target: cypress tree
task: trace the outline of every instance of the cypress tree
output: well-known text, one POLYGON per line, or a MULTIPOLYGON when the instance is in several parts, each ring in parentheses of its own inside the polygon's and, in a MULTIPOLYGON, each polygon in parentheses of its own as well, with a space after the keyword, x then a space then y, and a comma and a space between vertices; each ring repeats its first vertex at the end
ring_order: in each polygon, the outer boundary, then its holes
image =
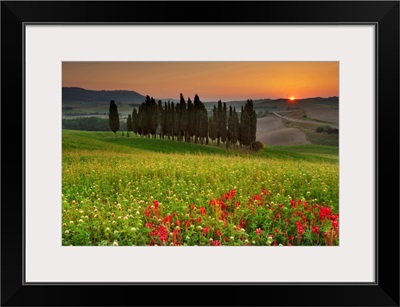
POLYGON ((208 144, 208 116, 207 111, 204 106, 204 108, 200 111, 200 129, 201 143, 204 144, 208 144))
POLYGON ((160 99, 158 102, 157 112, 158 116, 158 123, 157 130, 160 137, 160 139, 162 139, 163 131, 163 109, 162 102, 160 99))
POLYGON ((180 134, 183 141, 183 137, 186 142, 188 139, 188 135, 187 131, 188 125, 188 117, 186 105, 186 102, 184 98, 182 92, 180 95, 180 102, 179 106, 180 112, 180 134))
POLYGON ((189 142, 190 142, 195 134, 195 130, 194 111, 194 106, 189 96, 187 103, 187 117, 188 122, 187 129, 189 142))
POLYGON ((211 139, 212 143, 213 143, 216 138, 216 128, 213 116, 211 117, 210 117, 208 121, 209 131, 209 138, 211 139))
POLYGON ((199 96, 196 94, 195 93, 194 100, 194 119, 195 137, 195 143, 197 143, 199 138, 201 137, 201 115, 200 113, 202 109, 202 103, 200 100, 199 96))
POLYGON ((148 134, 147 121, 147 112, 145 102, 144 102, 139 106, 138 117, 138 126, 139 134, 143 137, 148 134))
POLYGON ((156 138, 157 128, 159 124, 159 117, 158 106, 154 98, 152 97, 151 96, 150 103, 150 113, 151 131, 150 133, 152 134, 153 138, 156 138))
POLYGON ((255 142, 256 140, 256 136, 257 116, 255 111, 252 99, 248 99, 246 103, 244 108, 249 116, 250 124, 250 140, 251 144, 255 142))
POLYGON ((217 124, 217 144, 219 147, 220 143, 221 135, 222 127, 221 129, 222 109, 222 103, 220 99, 218 102, 217 111, 217 115, 215 119, 217 124))
POLYGON ((167 123, 166 127, 168 138, 169 140, 171 137, 172 130, 173 124, 173 118, 171 110, 171 105, 170 101, 168 101, 167 106, 167 114, 166 112, 167 119, 167 123))
POLYGON ((226 103, 224 103, 223 106, 221 115, 220 120, 220 132, 221 140, 222 142, 226 142, 227 136, 227 110, 226 103))
POLYGON ((139 132, 139 121, 138 112, 136 108, 134 108, 132 114, 132 129, 136 136, 139 132))
POLYGON ((167 126, 168 122, 167 121, 167 110, 168 112, 167 104, 168 103, 164 102, 164 107, 161 113, 161 125, 162 135, 162 139, 164 139, 164 138, 167 133, 167 126))
POLYGON ((119 130, 120 124, 118 110, 117 105, 116 105, 114 100, 112 100, 110 101, 109 110, 109 126, 111 130, 115 133, 115 137, 116 136, 116 132, 119 130))
POLYGON ((244 112, 243 105, 241 105, 240 121, 239 122, 238 136, 238 140, 240 144, 240 146, 242 146, 242 142, 241 131, 242 127, 241 129, 241 124, 243 120, 243 116, 244 112))
POLYGON ((239 119, 236 111, 234 107, 232 114, 231 131, 231 145, 232 143, 235 147, 238 141, 239 133, 239 119))
POLYGON ((174 135, 179 142, 180 140, 180 113, 179 104, 180 103, 176 104, 174 112, 174 135))
POLYGON ((175 106, 174 102, 171 102, 170 114, 171 118, 171 124, 170 128, 171 130, 171 134, 172 140, 174 140, 175 132, 175 119, 176 121, 175 114, 175 106))
POLYGON ((240 133, 241 139, 240 141, 241 145, 249 146, 251 145, 251 141, 250 122, 250 118, 246 111, 244 109, 242 116, 242 120, 240 123, 240 133))
POLYGON ((232 139, 232 133, 233 117, 233 110, 231 105, 229 109, 229 114, 227 128, 227 142, 229 142, 230 143, 232 139))

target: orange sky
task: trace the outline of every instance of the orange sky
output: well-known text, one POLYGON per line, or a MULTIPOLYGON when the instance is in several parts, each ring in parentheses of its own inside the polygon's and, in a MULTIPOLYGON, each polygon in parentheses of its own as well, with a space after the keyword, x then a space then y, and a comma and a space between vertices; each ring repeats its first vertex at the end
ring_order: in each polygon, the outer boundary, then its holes
POLYGON ((298 98, 339 96, 339 62, 62 62, 62 82, 64 87, 80 87, 93 90, 133 90, 143 95, 147 95, 157 98, 178 98, 181 92, 185 98, 192 97, 197 93, 202 101, 255 99, 264 98, 284 98, 293 97, 298 98))

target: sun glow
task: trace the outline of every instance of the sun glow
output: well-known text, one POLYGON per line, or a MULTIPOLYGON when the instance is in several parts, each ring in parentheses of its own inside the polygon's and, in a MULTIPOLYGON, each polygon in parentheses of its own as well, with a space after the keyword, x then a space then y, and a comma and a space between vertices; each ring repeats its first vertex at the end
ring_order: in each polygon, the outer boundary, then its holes
POLYGON ((296 98, 292 96, 288 99, 291 101, 294 101, 295 99, 296 98))

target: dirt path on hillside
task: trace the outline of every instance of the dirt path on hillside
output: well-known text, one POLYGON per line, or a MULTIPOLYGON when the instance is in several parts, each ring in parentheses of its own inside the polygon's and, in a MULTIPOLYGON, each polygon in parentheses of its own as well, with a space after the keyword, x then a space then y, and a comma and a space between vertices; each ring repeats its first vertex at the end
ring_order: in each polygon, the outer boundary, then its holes
POLYGON ((308 144, 312 143, 307 139, 305 134, 300 130, 296 128, 286 128, 281 118, 274 116, 265 116, 267 117, 257 118, 257 132, 256 136, 257 140, 261 141, 266 145, 285 145, 308 144))
POLYGON ((275 116, 280 118, 283 119, 294 122, 309 124, 315 124, 321 126, 331 126, 329 127, 334 128, 338 129, 338 126, 333 124, 320 122, 311 120, 304 120, 292 118, 280 115, 275 112, 272 112, 275 116))

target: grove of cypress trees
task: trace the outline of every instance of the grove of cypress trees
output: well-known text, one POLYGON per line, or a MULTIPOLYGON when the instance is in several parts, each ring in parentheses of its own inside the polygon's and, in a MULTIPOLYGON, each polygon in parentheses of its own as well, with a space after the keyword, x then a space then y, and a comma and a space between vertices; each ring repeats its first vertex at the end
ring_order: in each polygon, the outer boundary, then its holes
MULTIPOLYGON (((145 101, 139 106, 138 111, 135 107, 131 115, 129 115, 126 123, 127 137, 131 131, 137 134, 157 137, 158 133, 163 140, 167 135, 168 139, 190 142, 194 138, 194 143, 208 144, 210 138, 213 144, 216 138, 218 147, 222 141, 227 148, 231 145, 237 146, 237 141, 241 145, 252 146, 256 139, 257 117, 252 100, 248 99, 243 107, 241 106, 240 120, 235 108, 233 109, 231 105, 227 111, 227 103, 222 103, 220 99, 217 104, 213 106, 212 115, 209 117, 205 104, 201 102, 199 96, 195 94, 193 104, 189 97, 186 103, 182 92, 179 101, 175 106, 174 102, 164 102, 164 106, 160 99, 157 104, 153 98, 147 95, 145 101)), ((109 119, 110 127, 115 133, 120 129, 120 124, 125 131, 125 121, 119 123, 119 117, 115 102, 111 100, 110 105, 109 119), (114 123, 113 119, 117 119, 114 123)))

